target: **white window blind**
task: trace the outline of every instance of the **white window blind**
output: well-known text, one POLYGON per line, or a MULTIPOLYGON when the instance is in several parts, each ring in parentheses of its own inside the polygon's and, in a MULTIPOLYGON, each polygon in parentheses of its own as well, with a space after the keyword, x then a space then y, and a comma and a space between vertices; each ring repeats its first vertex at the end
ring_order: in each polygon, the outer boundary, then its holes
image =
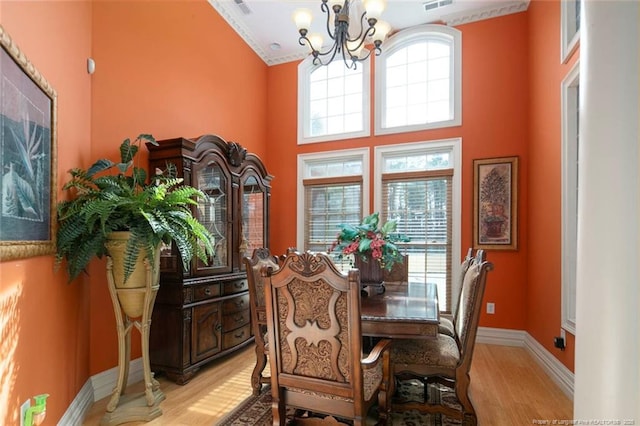
MULTIPOLYGON (((305 249, 317 252, 327 252, 339 232, 338 225, 345 223, 360 223, 362 216, 362 177, 313 179, 304 180, 305 196, 305 205, 309 207, 305 216, 304 233, 305 249)), ((330 253, 337 265, 345 267, 349 265, 349 259, 338 259, 338 253, 330 253)))
POLYGON ((397 231, 407 235, 412 239, 409 243, 401 243, 402 250, 409 256, 409 280, 416 280, 437 283, 441 311, 450 312, 452 299, 452 195, 453 169, 441 169, 439 170, 418 171, 395 173, 386 173, 382 175, 382 213, 384 221, 395 219, 398 224, 397 231))
MULTIPOLYGON (((368 174, 369 149, 352 149, 310 154, 302 154, 298 156, 298 249, 320 252, 327 252, 336 238, 339 231, 338 225, 345 223, 359 223, 365 213, 364 207, 368 202, 368 182, 364 179, 368 174)), ((332 257, 338 267, 347 270, 351 267, 349 259, 338 259, 338 253, 333 253, 332 257)))

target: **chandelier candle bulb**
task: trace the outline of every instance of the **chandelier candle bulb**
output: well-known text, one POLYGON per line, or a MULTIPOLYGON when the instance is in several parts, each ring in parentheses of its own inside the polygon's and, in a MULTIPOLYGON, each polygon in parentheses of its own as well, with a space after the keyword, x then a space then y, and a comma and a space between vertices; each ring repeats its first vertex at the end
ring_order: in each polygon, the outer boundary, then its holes
POLYGON ((312 20, 312 12, 308 9, 298 9, 293 13, 293 18, 297 28, 301 35, 305 35, 310 27, 312 20))
POLYGON ((378 20, 382 14, 385 8, 385 0, 364 0, 364 4, 367 16, 370 19, 374 19, 378 20))
POLYGON ((378 42, 381 44, 384 40, 390 31, 391 29, 390 25, 387 22, 383 21, 378 21, 375 25, 375 33, 373 34, 373 38, 374 42, 378 42))
POLYGON ((318 51, 323 47, 324 42, 323 38, 320 34, 316 33, 314 33, 309 36, 309 42, 312 49, 318 51))

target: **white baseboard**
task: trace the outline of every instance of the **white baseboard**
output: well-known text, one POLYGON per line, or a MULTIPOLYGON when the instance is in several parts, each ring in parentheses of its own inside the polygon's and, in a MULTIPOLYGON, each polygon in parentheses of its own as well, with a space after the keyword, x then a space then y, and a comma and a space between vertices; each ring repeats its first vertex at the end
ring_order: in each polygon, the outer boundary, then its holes
MULTIPOLYGON (((92 376, 91 379, 95 401, 99 400, 112 394, 117 382, 119 371, 118 366, 92 376)), ((131 361, 129 367, 129 372, 127 384, 133 384, 143 380, 143 373, 142 358, 138 358, 131 361)))
POLYGON ((537 362, 571 400, 573 400, 574 392, 574 374, 547 350, 540 343, 527 333, 525 340, 525 346, 537 362))
MULTIPOLYGON (((574 390, 574 374, 529 334, 525 331, 519 330, 479 327, 476 338, 477 343, 524 347, 551 378, 571 400, 573 400, 574 390)), ((90 408, 92 403, 110 395, 117 382, 118 366, 109 370, 96 374, 88 380, 74 399, 59 422, 58 426, 72 426, 81 425, 86 413, 90 408)), ((138 358, 130 362, 128 384, 136 383, 143 380, 142 358, 138 358)))
POLYGON ((478 327, 476 338, 476 342, 481 343, 509 346, 513 346, 524 347, 525 336, 528 334, 524 331, 518 330, 483 327, 478 327))
MULTIPOLYGON (((58 423, 59 426, 78 426, 82 425, 83 419, 93 403, 112 394, 117 382, 119 371, 118 367, 115 367, 90 377, 70 405, 63 416, 58 423)), ((143 373, 142 358, 138 358, 130 362, 127 384, 133 384, 143 380, 143 373)))
POLYGON ((573 400, 574 390, 574 374, 527 332, 521 330, 517 330, 483 327, 479 327, 476 338, 476 342, 489 344, 524 347, 549 376, 571 400, 573 400))
POLYGON ((91 385, 91 378, 85 382, 85 383, 68 408, 58 423, 59 426, 72 426, 81 425, 86 413, 91 407, 94 401, 94 391, 91 385))

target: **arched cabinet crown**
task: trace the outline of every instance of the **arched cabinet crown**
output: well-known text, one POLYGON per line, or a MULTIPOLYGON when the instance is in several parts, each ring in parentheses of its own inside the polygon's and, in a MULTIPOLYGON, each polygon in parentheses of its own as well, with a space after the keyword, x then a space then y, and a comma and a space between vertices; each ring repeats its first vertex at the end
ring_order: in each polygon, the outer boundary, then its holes
POLYGON ((187 383, 203 364, 241 348, 252 341, 247 281, 242 258, 251 255, 254 248, 269 246, 269 205, 271 176, 258 156, 249 152, 238 143, 226 141, 217 135, 205 135, 195 139, 177 138, 158 141, 158 145, 146 144, 149 151, 149 170, 175 168, 178 176, 183 177, 185 183, 200 189, 208 195, 208 200, 204 200, 194 207, 194 214, 209 230, 214 237, 215 254, 206 264, 194 258, 188 269, 184 268, 175 247, 165 247, 161 256, 161 282, 153 314, 150 343, 150 357, 153 371, 163 372, 179 384, 187 383))

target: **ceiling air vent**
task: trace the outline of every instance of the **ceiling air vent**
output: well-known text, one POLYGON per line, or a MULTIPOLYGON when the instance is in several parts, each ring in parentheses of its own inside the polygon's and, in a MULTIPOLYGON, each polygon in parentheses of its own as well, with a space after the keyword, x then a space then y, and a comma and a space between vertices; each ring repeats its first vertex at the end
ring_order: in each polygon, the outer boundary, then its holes
POLYGON ((234 0, 236 4, 243 13, 243 14, 248 15, 252 13, 250 9, 248 7, 244 2, 243 0, 234 0))
POLYGON ((423 3, 423 6, 425 10, 425 11, 429 11, 449 5, 453 3, 453 0, 433 0, 423 3))

